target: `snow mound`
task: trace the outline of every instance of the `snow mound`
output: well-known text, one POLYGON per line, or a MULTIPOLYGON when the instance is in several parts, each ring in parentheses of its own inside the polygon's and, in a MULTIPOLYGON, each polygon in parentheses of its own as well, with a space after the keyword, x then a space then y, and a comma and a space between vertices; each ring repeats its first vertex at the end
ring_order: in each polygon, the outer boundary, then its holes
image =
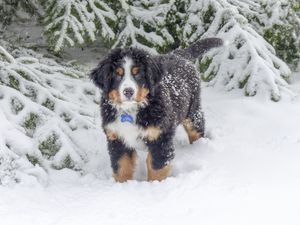
MULTIPOLYGON (((300 100, 299 96, 292 101, 286 101, 274 102, 242 97, 235 91, 226 94, 211 87, 204 87, 203 92, 203 101, 207 124, 211 135, 211 139, 201 139, 192 145, 177 144, 175 152, 176 156, 172 164, 174 169, 172 176, 161 182, 145 182, 145 154, 139 154, 139 165, 137 179, 124 183, 116 183, 109 175, 105 175, 106 171, 110 170, 107 158, 97 158, 105 166, 98 172, 104 176, 96 177, 91 174, 83 176, 69 169, 51 171, 48 187, 29 187, 18 185, 13 188, 0 187, 0 211, 2 224, 9 225, 15 225, 21 220, 23 225, 82 225, 87 224, 104 225, 115 225, 126 224, 139 225, 168 224, 179 225, 185 224, 194 225, 204 224, 209 225, 223 224, 238 225, 242 224, 249 225, 299 225, 300 178, 299 174, 300 142, 299 122, 300 100)), ((294 89, 300 94, 300 81, 294 89)), ((179 133, 179 137, 183 140, 184 133, 179 133)), ((106 151, 105 146, 100 146, 101 150, 106 151)))

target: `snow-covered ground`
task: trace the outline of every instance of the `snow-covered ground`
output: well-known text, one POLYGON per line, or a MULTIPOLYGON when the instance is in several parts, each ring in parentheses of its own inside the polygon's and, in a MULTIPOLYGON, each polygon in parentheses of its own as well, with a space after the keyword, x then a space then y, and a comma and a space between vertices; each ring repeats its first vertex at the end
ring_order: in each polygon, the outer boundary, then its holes
POLYGON ((157 224, 190 225, 209 224, 232 225, 287 225, 300 225, 300 80, 294 82, 292 88, 297 95, 291 100, 286 98, 277 103, 257 97, 253 98, 243 97, 239 91, 226 92, 209 87, 204 87, 202 92, 204 109, 207 120, 208 137, 188 146, 184 131, 179 128, 176 140, 176 157, 173 163, 173 176, 164 181, 150 183, 145 180, 146 173, 145 162, 146 152, 140 152, 138 169, 135 180, 120 184, 113 181, 107 153, 104 135, 99 131, 99 135, 88 135, 79 137, 86 143, 87 150, 96 146, 90 146, 88 140, 94 139, 90 143, 98 143, 99 153, 89 165, 91 172, 80 176, 77 172, 67 169, 52 171, 47 186, 27 183, 6 187, 0 187, 0 225, 90 225, 157 224))

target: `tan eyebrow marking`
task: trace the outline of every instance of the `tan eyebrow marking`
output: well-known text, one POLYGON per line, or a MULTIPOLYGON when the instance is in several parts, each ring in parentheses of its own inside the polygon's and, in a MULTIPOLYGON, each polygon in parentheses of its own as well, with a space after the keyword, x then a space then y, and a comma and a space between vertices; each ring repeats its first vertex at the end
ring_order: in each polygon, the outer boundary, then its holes
POLYGON ((132 75, 136 75, 139 74, 140 70, 140 68, 136 66, 135 66, 133 67, 132 67, 131 71, 132 75))
POLYGON ((123 76, 124 74, 124 69, 122 67, 118 67, 116 70, 116 74, 120 76, 123 76))

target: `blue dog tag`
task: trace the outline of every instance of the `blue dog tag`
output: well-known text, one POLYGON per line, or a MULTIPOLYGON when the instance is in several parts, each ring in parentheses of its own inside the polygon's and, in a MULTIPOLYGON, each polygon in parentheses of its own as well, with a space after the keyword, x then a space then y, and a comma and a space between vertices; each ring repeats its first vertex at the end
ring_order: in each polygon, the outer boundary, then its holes
POLYGON ((126 122, 133 123, 134 121, 133 117, 131 115, 127 114, 122 114, 121 117, 121 122, 126 122))

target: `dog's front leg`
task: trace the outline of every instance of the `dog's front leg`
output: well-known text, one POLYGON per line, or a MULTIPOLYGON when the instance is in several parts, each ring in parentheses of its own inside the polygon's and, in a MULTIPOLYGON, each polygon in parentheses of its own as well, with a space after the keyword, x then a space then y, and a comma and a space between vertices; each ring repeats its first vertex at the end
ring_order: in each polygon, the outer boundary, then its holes
POLYGON ((113 176, 117 182, 125 182, 125 181, 133 179, 134 172, 135 168, 137 155, 135 150, 127 147, 123 142, 122 140, 118 139, 118 137, 111 134, 109 135, 108 136, 108 148, 111 161, 111 166, 113 170, 113 176))
POLYGON ((146 142, 147 147, 149 152, 147 158, 146 162, 147 162, 148 177, 148 181, 152 181, 156 180, 160 181, 168 177, 171 173, 171 167, 170 162, 174 157, 173 134, 171 133, 162 133, 155 139, 148 139, 146 142))

